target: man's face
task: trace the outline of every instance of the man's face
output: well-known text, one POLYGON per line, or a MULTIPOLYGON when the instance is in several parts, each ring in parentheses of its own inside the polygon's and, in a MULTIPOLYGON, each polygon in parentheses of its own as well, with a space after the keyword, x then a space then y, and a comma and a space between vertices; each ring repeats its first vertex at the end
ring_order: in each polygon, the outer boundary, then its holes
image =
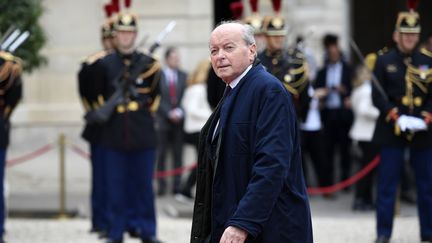
POLYGON ((167 60, 166 61, 168 66, 173 69, 177 69, 178 68, 180 64, 180 60, 179 53, 175 50, 176 51, 172 51, 167 58, 167 60))
POLYGON ((271 51, 279 51, 283 49, 284 42, 285 38, 285 36, 266 36, 267 42, 267 48, 271 51))
POLYGON ((114 48, 114 45, 113 38, 104 38, 102 41, 102 43, 104 50, 110 50, 114 48))
POLYGON ((121 49, 129 49, 133 47, 135 40, 136 36, 136 32, 132 31, 117 31, 116 34, 116 43, 118 48, 121 49))
POLYGON ((327 46, 327 50, 328 58, 330 62, 335 63, 339 61, 341 57, 341 55, 339 47, 335 44, 327 46))
POLYGON ((418 43, 419 41, 419 34, 415 33, 397 33, 396 36, 395 40, 402 52, 412 52, 418 43))
POLYGON ((210 39, 210 46, 209 44, 212 67, 219 78, 228 84, 243 73, 246 69, 253 61, 256 55, 256 44, 248 45, 243 38, 244 35, 242 29, 242 25, 233 23, 225 24, 218 27, 212 32, 210 39))

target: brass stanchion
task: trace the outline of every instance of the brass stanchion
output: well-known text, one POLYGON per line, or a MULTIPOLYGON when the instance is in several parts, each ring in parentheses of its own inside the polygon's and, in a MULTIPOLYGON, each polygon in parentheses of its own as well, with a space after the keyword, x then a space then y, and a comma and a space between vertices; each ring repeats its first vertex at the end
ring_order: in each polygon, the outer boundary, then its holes
POLYGON ((400 196, 401 193, 400 186, 397 190, 395 204, 395 214, 394 212, 395 217, 400 216, 401 209, 400 196))
POLYGON ((66 188, 65 161, 65 136, 62 132, 59 137, 59 163, 60 161, 59 170, 59 218, 62 219, 67 218, 66 209, 66 188))

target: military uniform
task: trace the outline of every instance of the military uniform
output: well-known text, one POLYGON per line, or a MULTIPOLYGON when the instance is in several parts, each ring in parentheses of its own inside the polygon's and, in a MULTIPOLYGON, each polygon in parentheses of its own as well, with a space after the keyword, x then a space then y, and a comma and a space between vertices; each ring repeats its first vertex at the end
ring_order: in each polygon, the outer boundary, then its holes
MULTIPOLYGON (((388 242, 392 232, 395 201, 399 181, 404 160, 404 148, 409 148, 411 161, 416 177, 419 216, 420 220, 420 234, 423 241, 432 242, 432 193, 431 189, 432 177, 432 168, 430 164, 432 160, 432 130, 431 126, 432 116, 432 84, 432 59, 416 50, 408 54, 396 48, 378 57, 374 71, 374 73, 386 94, 381 94, 375 85, 372 92, 373 103, 380 111, 380 116, 377 121, 373 141, 381 145, 381 161, 378 168, 377 195, 377 230, 378 238, 376 242, 388 242)), ((396 29, 400 34, 409 33, 420 33, 418 14, 414 12, 403 12, 399 14, 396 29)))
POLYGON ((307 65, 303 54, 299 50, 291 49, 287 51, 281 51, 272 53, 266 50, 258 55, 258 57, 267 69, 267 71, 271 73, 278 78, 292 95, 298 116, 301 120, 305 119, 310 99, 307 90, 309 83, 307 75, 307 65))
MULTIPOLYGON (((92 169, 91 196, 91 210, 92 232, 98 232, 102 233, 108 230, 106 203, 106 188, 103 158, 104 156, 103 149, 100 144, 100 140, 102 128, 100 124, 92 124, 86 123, 81 136, 90 144, 90 157, 92 169)), ((86 112, 90 112, 100 107, 102 99, 98 94, 101 90, 102 86, 101 73, 98 63, 101 59, 109 53, 108 51, 101 51, 88 57, 82 62, 80 70, 78 74, 78 81, 79 93, 81 97, 82 103, 86 112)))
MULTIPOLYGON (((97 232, 104 236, 108 229, 108 216, 106 198, 106 184, 104 162, 103 163, 104 153, 103 148, 100 143, 102 128, 101 124, 86 122, 81 136, 90 144, 90 155, 92 175, 91 188, 91 219, 92 225, 91 232, 97 232)), ((85 58, 81 64, 81 68, 78 74, 78 87, 82 102, 86 113, 91 112, 99 108, 102 104, 103 100, 101 94, 104 80, 102 78, 102 71, 98 62, 104 57, 112 51, 113 45, 113 26, 115 17, 111 9, 105 6, 107 18, 101 28, 101 34, 104 50, 100 51, 85 58)))
MULTIPOLYGON (((308 109, 310 98, 307 91, 309 84, 307 69, 307 65, 305 57, 300 50, 293 48, 287 50, 283 49, 279 50, 269 50, 267 47, 263 52, 259 53, 258 57, 267 70, 269 72, 278 78, 292 95, 298 117, 302 120, 305 119, 308 109)), ((285 28, 284 21, 280 16, 267 18, 264 22, 264 32, 269 36, 285 36, 286 32, 285 28)))
MULTIPOLYGON (((123 99, 115 107, 108 121, 103 124, 101 136, 101 143, 105 151, 105 162, 108 193, 109 227, 108 237, 111 242, 122 242, 123 232, 127 229, 130 217, 134 219, 140 238, 145 242, 159 242, 154 239, 156 232, 156 221, 152 183, 156 144, 156 136, 153 117, 150 108, 158 94, 160 74, 160 64, 151 56, 135 51, 126 55, 117 49, 100 60, 99 64, 102 69, 104 84, 102 91, 97 97, 101 97, 102 103, 109 100, 115 92, 121 89, 123 99), (128 80, 134 81, 125 85, 128 80), (133 77, 135 73, 139 73, 137 77, 133 77)), ((130 14, 120 14, 114 27, 118 35, 123 31, 136 31, 136 17, 130 14)))
POLYGON ((21 77, 22 67, 20 59, 6 52, 0 51, 0 128, 0 242, 3 242, 2 237, 5 231, 4 226, 5 214, 4 191, 4 175, 6 154, 6 150, 9 143, 10 122, 9 117, 21 98, 22 94, 22 82, 21 77))

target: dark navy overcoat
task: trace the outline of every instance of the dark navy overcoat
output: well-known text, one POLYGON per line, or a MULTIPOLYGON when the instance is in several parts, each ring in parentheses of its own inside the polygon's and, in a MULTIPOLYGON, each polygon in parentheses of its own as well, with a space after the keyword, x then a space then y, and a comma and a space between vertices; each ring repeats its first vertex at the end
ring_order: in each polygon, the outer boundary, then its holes
POLYGON ((255 62, 253 67, 217 108, 201 131, 198 164, 197 189, 191 236, 191 242, 198 243, 210 241, 218 243, 226 227, 233 226, 246 230, 248 234, 247 243, 288 243, 292 242, 305 243, 313 242, 310 209, 302 170, 300 144, 296 117, 291 97, 279 80, 264 70, 263 66, 255 62), (210 133, 213 134, 212 124, 219 118, 220 113, 220 132, 214 149, 210 133))

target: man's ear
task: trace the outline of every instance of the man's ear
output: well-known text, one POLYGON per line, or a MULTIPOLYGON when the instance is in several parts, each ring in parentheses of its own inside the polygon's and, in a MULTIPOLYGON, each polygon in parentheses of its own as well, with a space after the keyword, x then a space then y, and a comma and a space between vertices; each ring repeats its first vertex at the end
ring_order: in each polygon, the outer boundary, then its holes
POLYGON ((392 37, 393 41, 396 43, 398 43, 399 42, 400 34, 398 31, 394 31, 392 37))
POLYGON ((251 63, 252 63, 257 56, 257 47, 255 43, 253 45, 252 43, 249 47, 249 56, 251 63))

